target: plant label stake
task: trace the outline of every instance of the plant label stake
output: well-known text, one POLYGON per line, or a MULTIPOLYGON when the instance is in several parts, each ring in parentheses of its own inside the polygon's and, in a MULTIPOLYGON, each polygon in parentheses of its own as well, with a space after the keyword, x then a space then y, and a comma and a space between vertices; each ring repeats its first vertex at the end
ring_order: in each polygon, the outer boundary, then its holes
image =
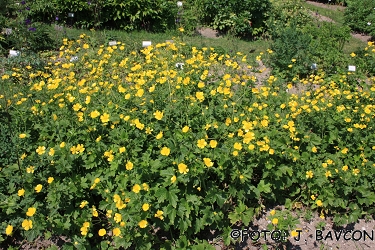
POLYGON ((353 72, 357 71, 356 70, 356 66, 349 65, 348 70, 348 71, 353 72))
POLYGON ((142 47, 147 47, 151 45, 151 41, 143 41, 142 43, 142 47))
POLYGON ((317 70, 317 64, 315 63, 314 62, 311 66, 312 71, 313 70, 317 70))
POLYGON ((5 28, 3 31, 3 33, 7 35, 11 35, 12 33, 12 28, 5 28))
POLYGON ((75 56, 71 58, 70 61, 71 62, 79 61, 78 60, 78 56, 75 56))
POLYGON ((10 50, 9 53, 9 57, 15 57, 20 55, 20 52, 15 50, 10 50))
POLYGON ((110 41, 109 44, 109 46, 113 46, 117 45, 117 41, 110 41))
POLYGON ((70 23, 72 27, 73 19, 75 15, 74 13, 68 13, 68 17, 71 19, 70 23))

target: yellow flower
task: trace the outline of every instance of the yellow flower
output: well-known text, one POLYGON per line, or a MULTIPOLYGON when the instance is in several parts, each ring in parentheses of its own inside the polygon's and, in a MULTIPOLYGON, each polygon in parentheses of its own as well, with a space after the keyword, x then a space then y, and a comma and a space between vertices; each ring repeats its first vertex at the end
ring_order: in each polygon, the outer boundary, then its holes
POLYGON ((88 228, 86 227, 81 227, 81 229, 80 230, 82 235, 85 236, 86 236, 88 232, 88 228))
POLYGON ((98 213, 96 208, 95 207, 94 205, 92 208, 92 213, 93 217, 98 217, 98 213))
POLYGON ((94 112, 93 110, 90 114, 90 117, 93 118, 95 118, 99 116, 100 115, 100 111, 99 113, 96 109, 94 112))
POLYGON ((28 211, 26 213, 26 215, 30 217, 34 215, 36 211, 36 209, 37 208, 32 207, 28 208, 28 211))
POLYGON ((351 57, 355 57, 356 55, 353 51, 350 55, 351 57))
POLYGON ((181 163, 179 164, 178 165, 178 169, 181 174, 186 174, 190 171, 189 170, 186 164, 182 163, 181 163))
POLYGON ((149 191, 149 185, 145 183, 142 184, 143 190, 148 191, 149 191))
POLYGON ((9 79, 10 77, 10 76, 6 74, 2 76, 2 80, 9 79))
POLYGON ((317 207, 318 206, 320 206, 318 207, 323 206, 323 204, 321 200, 316 200, 317 207))
POLYGON ((345 164, 342 168, 343 171, 347 171, 348 170, 348 166, 346 165, 345 164))
POLYGON ((163 117, 163 112, 159 111, 157 111, 153 113, 154 117, 158 120, 161 120, 163 117))
POLYGON ((357 168, 355 169, 352 170, 352 171, 355 176, 357 176, 359 174, 360 170, 357 168))
POLYGON ((80 208, 84 208, 88 203, 88 201, 82 201, 80 205, 80 208))
POLYGON ((313 174, 314 175, 312 171, 311 170, 306 172, 306 177, 307 179, 312 178, 313 178, 313 174))
POLYGON ((163 137, 163 133, 161 130, 161 133, 160 131, 156 137, 156 139, 161 139, 163 137))
POLYGON ((6 235, 11 235, 13 230, 13 226, 12 225, 8 225, 6 228, 5 233, 6 231, 6 235))
POLYGON ((144 211, 148 211, 150 206, 150 205, 146 203, 142 205, 142 210, 144 211))
POLYGON ((202 149, 207 145, 207 141, 206 143, 205 139, 201 139, 197 141, 197 146, 202 149))
POLYGON ((272 224, 277 225, 278 224, 278 220, 279 219, 275 218, 273 219, 272 220, 272 224))
POLYGON ((126 169, 128 170, 132 170, 133 168, 133 163, 130 161, 129 160, 126 164, 126 169))
POLYGON ((182 132, 186 133, 187 132, 189 131, 189 127, 188 126, 184 126, 182 130, 182 132))
POLYGON ((113 231, 112 230, 114 236, 118 236, 122 233, 121 232, 120 228, 114 228, 113 231))
POLYGON ((211 140, 210 143, 210 147, 212 148, 216 148, 217 144, 217 141, 215 140, 211 140))
POLYGON ((19 139, 20 138, 22 139, 26 137, 26 134, 23 133, 19 135, 19 139))
POLYGON ((196 92, 196 97, 198 100, 202 102, 204 99, 204 93, 202 92, 196 92))
POLYGON ((116 223, 117 223, 121 222, 122 218, 122 215, 118 213, 115 213, 114 219, 116 223))
POLYGON ((98 235, 102 237, 103 236, 106 234, 106 230, 102 228, 102 230, 101 228, 98 232, 98 235))
POLYGON ((55 150, 52 148, 51 147, 48 154, 51 156, 53 156, 55 154, 55 150))
POLYGON ((46 149, 45 146, 39 146, 36 150, 36 152, 40 155, 44 154, 46 149))
POLYGON ((64 148, 66 144, 64 143, 66 142, 61 142, 60 144, 60 148, 64 148))
POLYGON ((104 113, 104 114, 100 116, 100 118, 102 122, 102 123, 106 123, 109 122, 110 115, 106 113, 104 113))
POLYGON ((210 158, 203 158, 203 160, 206 166, 208 167, 212 167, 214 163, 212 162, 210 158))
POLYGON ((184 28, 182 27, 180 27, 179 30, 180 32, 184 32, 184 28))
POLYGON ((121 147, 120 149, 119 147, 119 152, 120 154, 126 151, 126 148, 125 147, 121 147))
POLYGON ((89 45, 88 44, 84 44, 83 47, 84 49, 88 49, 89 47, 89 45))
POLYGON ((154 216, 154 217, 158 218, 162 220, 164 219, 163 215, 163 211, 159 210, 157 210, 157 211, 154 216))
POLYGON ((141 220, 138 224, 140 228, 145 228, 147 225, 148 224, 146 220, 141 220))
POLYGON ((96 178, 94 181, 95 184, 98 184, 100 182, 100 178, 96 178))
POLYGON ((25 230, 27 231, 33 227, 32 222, 33 221, 29 220, 25 219, 24 221, 23 219, 22 226, 24 229, 25 230))
POLYGON ((139 184, 135 184, 132 189, 133 192, 135 193, 139 193, 141 189, 141 188, 139 184))
POLYGON ((35 187, 35 191, 38 193, 41 191, 43 186, 40 184, 39 184, 35 187))
POLYGON ((315 195, 311 195, 311 199, 314 200, 316 199, 315 195))
POLYGON ((271 210, 270 213, 271 216, 275 215, 276 211, 275 210, 271 210))
POLYGON ((312 152, 316 153, 317 152, 317 148, 315 146, 312 148, 312 152))
POLYGON ((241 143, 237 143, 237 141, 234 145, 234 148, 237 150, 241 150, 242 148, 242 147, 241 143))
POLYGON ((168 156, 170 153, 170 149, 167 147, 163 147, 161 151, 161 154, 165 156, 168 156))
POLYGON ((171 177, 171 183, 174 183, 176 180, 176 176, 175 175, 171 177))
POLYGON ((325 178, 332 177, 331 172, 332 171, 326 171, 325 176, 327 177, 325 178))
POLYGON ((34 173, 34 168, 35 167, 31 166, 27 168, 26 167, 26 172, 29 173, 34 173))
POLYGON ((294 230, 291 232, 291 236, 294 237, 298 237, 299 236, 299 232, 298 232, 295 230, 294 230))
POLYGON ((345 154, 349 151, 348 148, 344 148, 341 152, 344 154, 345 154))
POLYGON ((18 191, 18 195, 19 197, 24 196, 25 192, 25 189, 21 189, 19 190, 18 191))

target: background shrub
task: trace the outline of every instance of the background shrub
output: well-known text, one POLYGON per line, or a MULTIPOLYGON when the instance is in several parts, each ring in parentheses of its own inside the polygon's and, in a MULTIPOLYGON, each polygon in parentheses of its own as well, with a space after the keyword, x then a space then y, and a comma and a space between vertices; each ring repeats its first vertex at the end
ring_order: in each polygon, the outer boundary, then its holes
POLYGON ((202 1, 203 14, 202 18, 204 23, 212 26, 213 28, 223 32, 231 32, 232 34, 244 37, 249 36, 255 36, 260 34, 265 31, 264 22, 267 17, 267 13, 271 5, 270 0, 213 0, 215 1, 207 0, 202 1))
POLYGON ((344 13, 345 17, 345 21, 348 26, 354 31, 362 33, 366 33, 375 36, 375 2, 371 0, 348 0, 348 5, 344 13))
POLYGON ((280 34, 274 37, 274 43, 270 46, 274 52, 271 55, 271 65, 275 71, 280 73, 288 79, 294 78, 297 74, 302 78, 312 71, 312 64, 315 63, 319 68, 324 70, 326 73, 331 74, 336 72, 340 69, 347 66, 347 57, 343 53, 344 44, 350 40, 350 29, 344 26, 340 27, 331 23, 323 22, 318 24, 312 23, 306 25, 304 29, 299 29, 295 26, 287 27, 281 30, 280 34))

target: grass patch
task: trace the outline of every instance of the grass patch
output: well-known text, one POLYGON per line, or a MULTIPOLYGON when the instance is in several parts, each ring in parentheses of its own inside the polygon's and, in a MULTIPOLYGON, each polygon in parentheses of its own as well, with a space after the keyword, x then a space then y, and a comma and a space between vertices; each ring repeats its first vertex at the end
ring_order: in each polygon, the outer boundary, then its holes
POLYGON ((234 55, 236 52, 241 51, 250 58, 254 59, 262 51, 264 51, 269 48, 271 41, 265 40, 246 41, 232 36, 224 36, 220 38, 209 38, 198 35, 189 36, 176 31, 170 31, 163 33, 151 33, 144 31, 127 32, 119 30, 102 30, 98 31, 90 30, 84 30, 64 27, 63 29, 57 32, 53 29, 53 37, 57 42, 61 42, 63 38, 74 39, 83 33, 91 37, 91 43, 99 45, 102 44, 108 44, 108 42, 113 40, 120 41, 127 45, 127 50, 137 50, 142 48, 142 41, 152 41, 152 44, 162 43, 168 40, 178 40, 183 42, 190 46, 195 46, 199 48, 206 47, 213 47, 223 53, 234 55))
POLYGON ((338 8, 336 10, 334 9, 330 9, 319 7, 305 2, 301 4, 307 8, 316 13, 319 13, 320 15, 328 17, 335 21, 337 23, 343 25, 344 23, 344 10, 342 10, 338 8))

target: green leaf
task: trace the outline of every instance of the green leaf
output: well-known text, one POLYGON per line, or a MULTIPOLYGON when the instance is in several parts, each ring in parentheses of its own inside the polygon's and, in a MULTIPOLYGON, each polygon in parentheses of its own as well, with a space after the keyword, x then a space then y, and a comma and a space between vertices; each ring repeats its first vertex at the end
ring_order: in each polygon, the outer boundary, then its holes
POLYGON ((265 193, 270 193, 271 191, 271 184, 266 184, 265 185, 264 180, 261 180, 258 185, 257 188, 260 191, 258 192, 265 193))
POLYGON ((167 194, 167 199, 174 208, 178 207, 177 206, 178 196, 176 194, 180 191, 177 189, 171 189, 173 190, 169 190, 167 194))
POLYGON ((176 216, 176 209, 172 207, 170 203, 166 208, 165 212, 168 217, 170 220, 170 225, 174 225, 174 223, 176 216))
POLYGON ((155 192, 155 196, 159 198, 158 199, 159 203, 161 203, 165 200, 167 200, 168 196, 168 192, 166 188, 162 187, 161 187, 155 192))

